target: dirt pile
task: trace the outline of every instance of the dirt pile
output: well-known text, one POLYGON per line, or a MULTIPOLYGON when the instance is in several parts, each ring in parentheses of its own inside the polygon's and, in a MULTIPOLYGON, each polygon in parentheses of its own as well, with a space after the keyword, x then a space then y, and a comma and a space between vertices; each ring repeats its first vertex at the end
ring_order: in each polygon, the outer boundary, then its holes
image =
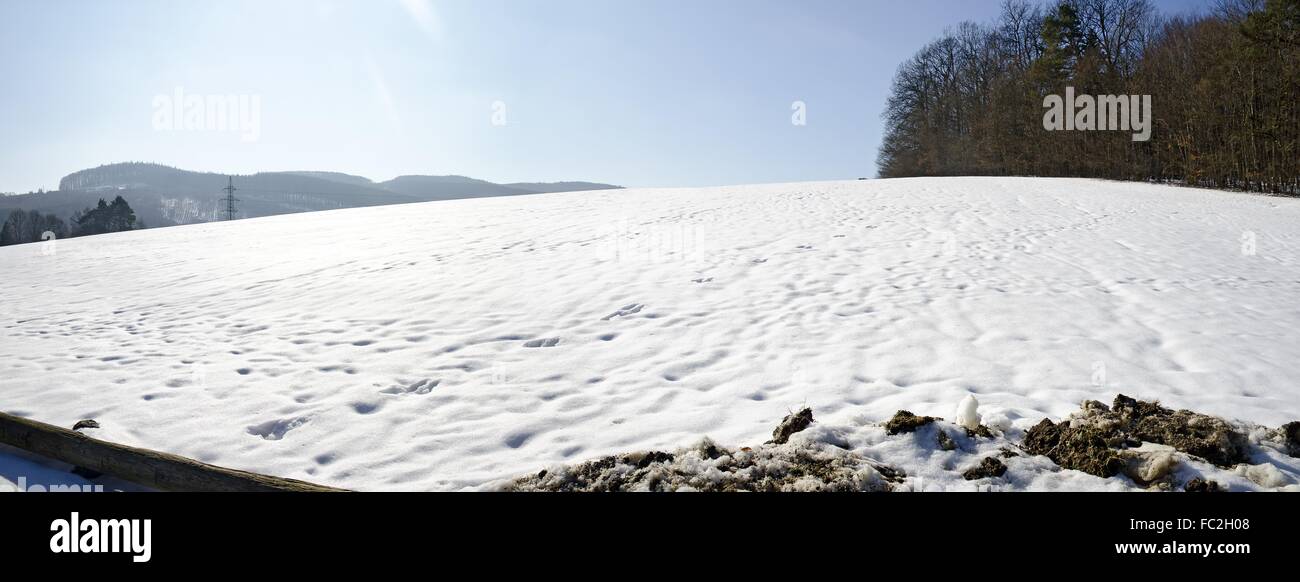
POLYGON ((911 433, 921 427, 942 419, 934 417, 926 416, 918 416, 906 410, 900 410, 884 425, 888 434, 895 435, 902 433, 911 433))
MULTIPOLYGON (((916 434, 921 440, 936 439, 932 444, 916 443, 952 455, 943 470, 957 472, 967 481, 1001 478, 1021 467, 1022 453, 1046 456, 1059 466, 1106 478, 1124 475, 1143 488, 1200 492, 1226 491, 1228 486, 1201 475, 1181 483, 1181 465, 1191 456, 1236 473, 1266 488, 1286 486, 1289 478, 1270 465, 1249 465, 1252 447, 1244 432, 1223 419, 1118 395, 1110 406, 1096 401, 1084 401, 1081 410, 1058 424, 1046 418, 1028 430, 1019 446, 981 424, 973 430, 957 426, 902 409, 881 426, 889 436, 916 434), (963 458, 979 461, 962 469, 952 468, 963 458), (979 457, 963 457, 978 448, 984 448, 979 457), (976 444, 973 439, 994 439, 993 443, 976 444)), ((811 408, 804 408, 787 415, 773 431, 771 441, 754 447, 726 448, 706 438, 693 447, 670 452, 652 451, 613 455, 575 465, 557 467, 512 480, 502 488, 511 491, 559 491, 590 492, 646 491, 765 492, 790 491, 889 491, 908 480, 906 471, 850 450, 850 445, 831 431, 822 430, 812 437, 791 438, 815 424, 811 408)), ((1300 453, 1300 421, 1267 432, 1270 442, 1294 456, 1300 453)))
POLYGON ((1186 483, 1184 490, 1187 492, 1223 492, 1224 490, 1217 482, 1198 478, 1194 478, 1186 483))
POLYGON ((768 442, 771 444, 785 444, 791 435, 806 429, 813 421, 813 416, 810 408, 804 408, 799 411, 786 416, 780 424, 774 430, 772 440, 768 442))
POLYGON ((1153 402, 1144 402, 1119 394, 1110 407, 1095 401, 1084 402, 1081 412, 1058 424, 1045 419, 1026 433, 1023 446, 1029 453, 1045 455, 1061 466, 1103 477, 1110 477, 1124 472, 1140 482, 1150 482, 1167 474, 1171 467, 1158 465, 1151 454, 1130 452, 1145 442, 1168 446, 1178 451, 1201 458, 1220 467, 1228 468, 1248 460, 1248 442, 1245 436, 1222 419, 1185 410, 1172 411, 1153 402))
POLYGON ((1300 457, 1300 421, 1295 421, 1286 424, 1280 427, 1279 431, 1283 444, 1285 445, 1287 454, 1293 457, 1300 457))
POLYGON ((989 478, 999 477, 1006 473, 1007 466, 995 457, 985 457, 978 465, 964 472, 963 477, 967 480, 975 480, 989 478))
POLYGON ((790 436, 807 428, 813 422, 811 409, 804 409, 786 417, 773 433, 773 441, 753 448, 727 449, 706 438, 694 447, 672 453, 655 451, 610 456, 572 466, 558 467, 512 481, 503 488, 509 491, 614 492, 627 491, 779 492, 784 491, 887 491, 906 477, 904 473, 834 446, 812 442, 790 443, 790 436))

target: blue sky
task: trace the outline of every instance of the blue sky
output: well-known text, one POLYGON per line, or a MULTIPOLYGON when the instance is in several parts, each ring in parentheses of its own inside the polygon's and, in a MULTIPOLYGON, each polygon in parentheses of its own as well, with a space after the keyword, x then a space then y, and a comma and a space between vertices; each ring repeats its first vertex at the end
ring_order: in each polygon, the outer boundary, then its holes
MULTIPOLYGON (((999 10, 995 0, 548 0, 188 0, 0 0, 0 192, 55 188, 60 177, 78 169, 122 161, 150 161, 201 171, 333 170, 384 180, 402 174, 461 174, 500 182, 580 179, 636 186, 688 186, 873 177, 883 106, 894 69, 923 44, 961 20, 989 21, 999 10), (241 95, 260 100, 259 133, 252 142, 233 131, 158 131, 154 98, 177 90, 202 98, 241 95), (794 101, 806 103, 806 126, 791 123, 794 101)), ((1210 0, 1157 0, 1166 14, 1206 8, 1210 0)))

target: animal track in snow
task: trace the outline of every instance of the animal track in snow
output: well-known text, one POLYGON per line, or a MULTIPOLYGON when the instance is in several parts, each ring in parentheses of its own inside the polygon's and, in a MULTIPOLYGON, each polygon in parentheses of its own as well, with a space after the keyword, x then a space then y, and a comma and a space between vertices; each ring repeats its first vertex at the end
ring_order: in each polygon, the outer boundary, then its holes
POLYGON ((441 380, 435 380, 426 378, 409 384, 402 383, 380 391, 386 394, 428 394, 441 383, 441 380))
POLYGON ((547 338, 531 340, 523 344, 523 347, 528 348, 544 348, 553 347, 559 343, 560 343, 561 339, 557 337, 550 338, 547 338))
POLYGON ((531 432, 524 431, 509 434, 505 440, 505 445, 513 449, 516 449, 522 446, 535 435, 531 432))
POLYGON ((643 304, 637 303, 633 303, 627 305, 612 313, 602 318, 602 321, 607 321, 618 317, 622 317, 638 313, 646 306, 643 304))
POLYGON ((248 426, 246 430, 247 434, 258 436, 265 440, 280 440, 284 437, 286 433, 307 423, 311 419, 308 417, 279 419, 265 422, 260 424, 248 426))
POLYGON ((676 382, 697 371, 711 367, 726 358, 730 353, 726 350, 716 350, 709 355, 703 358, 697 360, 680 362, 666 369, 661 375, 662 378, 670 382, 676 382))

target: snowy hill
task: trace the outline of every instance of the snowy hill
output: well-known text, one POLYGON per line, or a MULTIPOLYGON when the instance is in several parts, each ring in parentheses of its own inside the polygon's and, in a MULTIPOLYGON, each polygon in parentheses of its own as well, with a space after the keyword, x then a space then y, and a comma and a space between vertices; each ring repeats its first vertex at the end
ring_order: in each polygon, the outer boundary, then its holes
MULTIPOLYGON (((821 425, 860 426, 885 420, 899 409, 951 419, 964 395, 976 393, 985 422, 1004 431, 1024 430, 1044 417, 1062 419, 1087 399, 1109 400, 1119 393, 1273 427, 1299 418, 1300 201, 1205 190, 1072 179, 950 178, 545 194, 352 209, 198 225, 0 248, 0 410, 66 426, 84 417, 99 420, 104 438, 190 456, 208 462, 350 488, 440 490, 478 487, 546 467, 636 449, 685 447, 706 435, 725 443, 762 442, 789 410, 811 405, 821 425)), ((1081 472, 1031 481, 1029 488, 1115 488, 1081 472)))

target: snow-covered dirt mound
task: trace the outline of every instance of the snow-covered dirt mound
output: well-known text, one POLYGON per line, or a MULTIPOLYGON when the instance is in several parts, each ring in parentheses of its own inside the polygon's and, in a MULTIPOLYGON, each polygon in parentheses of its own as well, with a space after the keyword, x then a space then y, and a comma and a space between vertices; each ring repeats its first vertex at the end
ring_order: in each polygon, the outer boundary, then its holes
MULTIPOLYGON (((1069 179, 951 178, 570 193, 356 209, 135 232, 0 249, 0 409, 62 426, 94 417, 104 438, 243 469, 357 489, 449 490, 500 486, 502 479, 635 450, 677 451, 707 436, 719 443, 762 443, 789 411, 811 406, 825 427, 854 427, 868 440, 900 409, 952 420, 956 403, 975 393, 984 423, 1000 431, 1027 431, 1045 417, 1062 420, 1088 399, 1109 402, 1118 394, 1273 427, 1300 418, 1299 344, 1293 340, 1300 325, 1300 200, 1148 185, 1069 179)), ((1059 476, 1022 483, 1028 489, 1091 487, 1059 476)), ((896 438, 876 447, 918 447, 896 438)), ((1042 455, 1008 463, 1044 463, 1042 455)))
POLYGON ((1276 430, 1247 423, 1231 423, 1190 411, 1175 411, 1119 395, 1113 407, 1094 401, 1085 403, 1082 410, 1059 424, 1046 419, 1026 432, 1011 428, 1004 432, 979 423, 977 400, 964 399, 956 425, 937 418, 899 411, 887 422, 837 426, 814 424, 811 408, 787 416, 767 443, 727 448, 706 438, 694 446, 672 452, 642 451, 610 456, 573 465, 555 466, 502 483, 505 491, 592 492, 656 491, 758 492, 1005 491, 1054 489, 1069 490, 1225 491, 1300 491, 1300 422, 1276 430))

